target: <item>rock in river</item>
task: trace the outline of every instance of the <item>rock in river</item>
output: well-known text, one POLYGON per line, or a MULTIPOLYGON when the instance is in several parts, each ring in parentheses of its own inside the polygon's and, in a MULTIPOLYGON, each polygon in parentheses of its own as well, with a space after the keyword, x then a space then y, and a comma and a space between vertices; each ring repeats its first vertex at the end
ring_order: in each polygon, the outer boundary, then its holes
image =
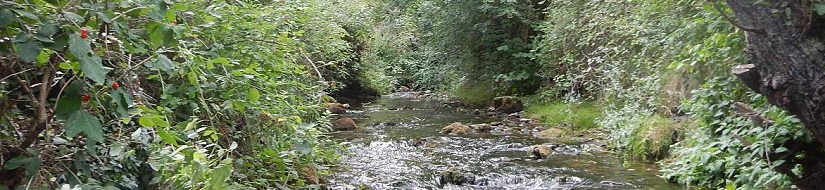
POLYGON ((336 130, 352 130, 356 129, 356 125, 355 121, 351 118, 347 117, 343 117, 341 118, 340 118, 333 123, 333 129, 336 130))
POLYGON ((511 96, 504 96, 500 97, 496 97, 493 101, 493 107, 494 107, 496 111, 510 114, 511 113, 515 113, 521 111, 522 111, 523 107, 522 101, 519 99, 515 97, 511 96))
POLYGON ((546 145, 535 145, 537 146, 532 146, 530 149, 530 153, 532 154, 535 159, 540 159, 547 158, 552 152, 552 148, 546 145))
POLYGON ((451 167, 446 170, 441 172, 440 176, 439 177, 439 185, 443 186, 448 184, 459 185, 473 185, 477 183, 475 178, 472 174, 464 173, 453 167, 451 167))
POLYGON ((348 104, 334 103, 326 103, 325 106, 331 113, 336 114, 342 114, 346 113, 346 107, 348 107, 348 104))
POLYGON ((460 135, 465 134, 471 131, 472 129, 469 127, 461 123, 457 122, 455 122, 441 129, 443 130, 439 131, 442 133, 447 133, 453 135, 460 135))
POLYGON ((471 125, 472 128, 479 132, 488 132, 494 129, 488 124, 474 124, 476 125, 471 125))

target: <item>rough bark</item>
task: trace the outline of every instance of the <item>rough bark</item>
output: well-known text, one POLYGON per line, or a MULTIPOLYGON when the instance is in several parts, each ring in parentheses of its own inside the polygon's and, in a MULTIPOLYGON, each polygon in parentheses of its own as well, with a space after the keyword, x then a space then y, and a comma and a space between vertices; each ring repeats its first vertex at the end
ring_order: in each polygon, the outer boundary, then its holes
POLYGON ((755 91, 766 96, 772 104, 783 108, 796 115, 813 134, 815 140, 804 148, 805 158, 794 160, 805 168, 801 176, 796 176, 788 170, 781 168, 776 169, 781 172, 790 175, 799 189, 825 189, 825 158, 822 153, 825 145, 825 67, 825 43, 823 43, 823 27, 825 20, 811 10, 813 2, 806 0, 796 0, 764 1, 760 3, 748 0, 727 0, 728 5, 734 10, 736 25, 745 31, 748 45, 746 50, 753 68, 737 67, 734 71, 742 82, 755 91))

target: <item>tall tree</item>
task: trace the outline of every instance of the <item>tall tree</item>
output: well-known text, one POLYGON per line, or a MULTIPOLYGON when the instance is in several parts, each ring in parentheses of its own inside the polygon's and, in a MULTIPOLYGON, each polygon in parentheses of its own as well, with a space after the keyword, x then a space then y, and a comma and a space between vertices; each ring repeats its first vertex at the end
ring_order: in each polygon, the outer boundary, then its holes
POLYGON ((813 134, 815 140, 811 143, 797 142, 790 152, 776 153, 768 156, 789 161, 775 169, 790 176, 800 189, 825 189, 825 155, 822 147, 825 147, 825 42, 825 18, 816 9, 824 9, 823 5, 813 0, 793 0, 771 1, 725 0, 734 12, 736 19, 727 18, 735 25, 747 34, 747 51, 751 64, 734 67, 733 71, 743 83, 753 90, 766 96, 772 104, 783 108, 795 114, 813 134), (794 164, 800 164, 804 167, 801 175, 793 174, 792 169, 794 164))

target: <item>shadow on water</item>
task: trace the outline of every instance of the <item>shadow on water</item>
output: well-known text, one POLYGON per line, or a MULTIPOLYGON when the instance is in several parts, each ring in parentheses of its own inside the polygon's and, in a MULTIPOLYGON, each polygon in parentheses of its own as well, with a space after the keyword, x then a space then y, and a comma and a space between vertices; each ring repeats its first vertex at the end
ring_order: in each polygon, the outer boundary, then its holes
POLYGON ((364 187, 375 189, 433 189, 437 188, 452 189, 681 189, 656 176, 655 168, 649 165, 624 163, 614 155, 600 151, 598 147, 587 144, 561 146, 548 159, 534 160, 527 152, 529 146, 548 142, 534 137, 528 132, 471 133, 466 135, 455 136, 438 133, 441 128, 453 122, 461 122, 467 124, 489 123, 497 119, 476 116, 466 111, 442 107, 441 101, 436 99, 417 99, 400 97, 396 94, 377 100, 345 115, 357 120, 361 129, 356 131, 338 132, 332 136, 343 142, 348 149, 338 166, 334 168, 329 184, 332 189, 358 189, 364 187), (480 185, 439 185, 439 173, 452 167, 474 175, 480 185))

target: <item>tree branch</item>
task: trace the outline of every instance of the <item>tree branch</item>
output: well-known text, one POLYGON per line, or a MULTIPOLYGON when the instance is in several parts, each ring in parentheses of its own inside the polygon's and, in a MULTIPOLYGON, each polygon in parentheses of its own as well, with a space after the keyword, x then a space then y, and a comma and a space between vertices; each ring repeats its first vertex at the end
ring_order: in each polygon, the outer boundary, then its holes
POLYGON ((718 1, 714 0, 713 2, 714 6, 715 9, 720 13, 723 18, 729 22, 734 26, 744 31, 756 33, 761 34, 766 34, 766 32, 762 29, 753 28, 744 26, 735 21, 731 18, 722 10, 720 5, 719 5, 718 1))

